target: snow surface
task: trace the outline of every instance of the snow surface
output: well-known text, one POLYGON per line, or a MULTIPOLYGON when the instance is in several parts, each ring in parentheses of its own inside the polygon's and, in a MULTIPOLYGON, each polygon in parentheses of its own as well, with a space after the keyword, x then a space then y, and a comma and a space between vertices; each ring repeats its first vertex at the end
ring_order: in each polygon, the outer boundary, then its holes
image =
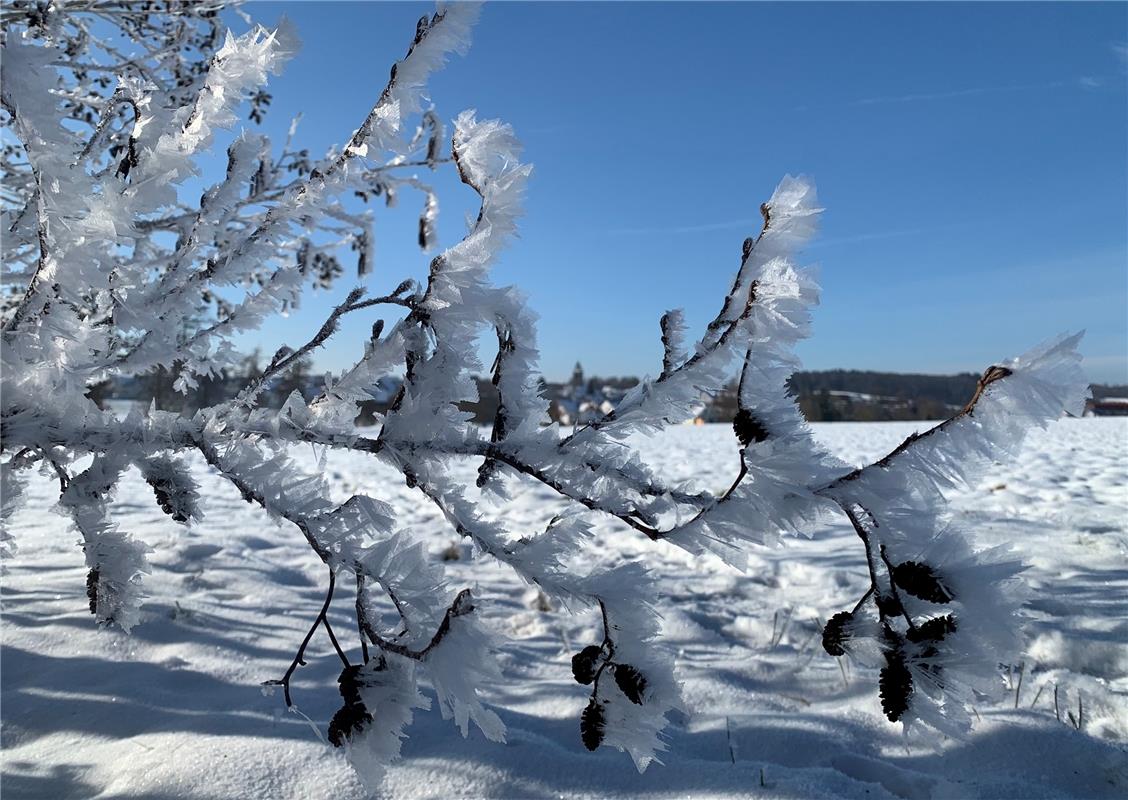
MULTIPOLYGON (((639 775, 625 754, 606 748, 589 754, 579 740, 578 719, 589 693, 571 680, 569 657, 598 636, 596 615, 548 609, 504 567, 468 560, 468 548, 454 546, 463 559, 446 564, 452 587, 469 586, 488 601, 487 621, 508 640, 499 658, 505 678, 487 699, 509 728, 508 744, 491 744, 474 728, 466 740, 435 711, 420 713, 381 791, 389 797, 904 797, 1126 797, 1128 782, 1128 419, 1090 418, 1062 421, 1035 435, 1017 463, 1000 464, 973 490, 953 494, 953 507, 986 546, 1010 541, 1029 563, 1031 621, 1021 687, 1016 667, 1001 666, 1000 692, 976 706, 980 722, 968 741, 907 742, 880 714, 875 675, 825 655, 817 641, 820 621, 852 604, 868 585, 862 549, 845 519, 780 549, 755 551, 747 574, 642 537, 614 521, 598 520, 593 559, 641 558, 666 577, 660 602, 666 638, 676 648, 688 713, 674 724, 664 762, 639 775), (1081 700, 1084 731, 1070 724, 1081 700)), ((346 761, 259 684, 282 675, 323 598, 325 570, 293 527, 273 523, 197 460, 206 520, 188 530, 162 514, 138 473, 127 475, 112 506, 116 520, 154 548, 142 623, 130 634, 96 629, 86 607, 84 564, 77 535, 62 516, 46 511, 57 499, 57 484, 47 476, 32 481, 27 505, 12 522, 19 548, 2 583, 3 646, 0 664, 4 798, 359 798, 365 794, 346 761)), ((365 490, 394 504, 401 520, 440 557, 455 541, 436 510, 370 457, 328 453, 325 471, 339 495, 365 490)), ((642 445, 664 474, 723 489, 736 471, 736 447, 728 426, 680 427, 642 445)), ((320 631, 294 681, 295 701, 322 731, 336 707, 339 662, 320 631)), ((860 464, 881 456, 923 423, 840 423, 815 425, 816 436, 847 461, 860 464)), ((502 512, 514 530, 545 522, 560 505, 549 489, 525 487, 502 512)), ((339 636, 356 645, 348 593, 338 597, 331 616, 339 636)), ((461 464, 470 483, 476 463, 461 464)), ((311 467, 323 454, 309 450, 311 467)))

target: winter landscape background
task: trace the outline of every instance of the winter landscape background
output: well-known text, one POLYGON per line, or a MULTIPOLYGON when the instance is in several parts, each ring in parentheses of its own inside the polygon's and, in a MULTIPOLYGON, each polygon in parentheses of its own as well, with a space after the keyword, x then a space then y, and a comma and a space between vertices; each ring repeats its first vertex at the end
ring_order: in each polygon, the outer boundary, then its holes
POLYGON ((1128 787, 1128 418, 1125 255, 1128 28, 1115 6, 945 7, 499 4, 465 57, 479 10, 471 5, 248 4, 278 30, 258 29, 241 9, 125 2, 49 4, 10 0, 3 9, 2 383, 0 736, 3 798, 682 797, 1123 798, 1128 787), (1082 326, 1015 359, 1000 357, 1082 326))
MULTIPOLYGON (((1012 682, 976 705, 980 722, 968 741, 914 742, 882 718, 871 675, 824 654, 818 625, 864 590, 866 570, 854 534, 845 523, 827 526, 780 549, 756 549, 747 574, 648 540, 620 524, 598 524, 597 549, 608 562, 641 557, 665 576, 659 604, 688 707, 670 733, 671 748, 643 776, 616 750, 584 751, 576 726, 587 692, 571 680, 569 658, 597 629, 593 611, 575 616, 539 602, 537 594, 500 566, 473 561, 434 511, 372 459, 329 453, 324 468, 339 495, 368 490, 388 499, 434 559, 443 559, 453 582, 482 592, 489 626, 509 640, 500 656, 504 678, 486 697, 510 729, 508 744, 487 743, 476 729, 463 741, 435 711, 420 714, 383 789, 387 798, 582 797, 1122 798, 1128 788, 1128 419, 1066 419, 1033 436, 1019 461, 996 465, 977 487, 953 497, 954 507, 985 545, 1010 542, 1029 563, 1029 644, 1012 682)), ((113 507, 125 526, 156 548, 143 622, 129 635, 93 627, 87 610, 82 556, 62 517, 39 510, 53 503, 53 478, 37 480, 27 509, 15 519, 21 550, 4 582, 3 716, 4 796, 46 798, 358 798, 366 796, 344 758, 258 684, 281 675, 323 595, 323 566, 291 529, 267 521, 197 460, 193 468, 206 496, 204 523, 185 531, 152 506, 150 488, 134 473, 124 482, 113 507)), ((641 447, 672 477, 695 478, 712 490, 727 484, 735 470, 730 426, 678 427, 641 447)), ((835 423, 815 425, 816 436, 849 463, 866 463, 890 450, 920 423, 835 423)), ((295 683, 295 701, 322 731, 336 704, 337 659, 320 632, 295 683)), ((510 506, 514 526, 542 524, 559 506, 549 491, 531 489, 510 506)), ((338 630, 349 630, 351 606, 344 601, 331 616, 338 630)))

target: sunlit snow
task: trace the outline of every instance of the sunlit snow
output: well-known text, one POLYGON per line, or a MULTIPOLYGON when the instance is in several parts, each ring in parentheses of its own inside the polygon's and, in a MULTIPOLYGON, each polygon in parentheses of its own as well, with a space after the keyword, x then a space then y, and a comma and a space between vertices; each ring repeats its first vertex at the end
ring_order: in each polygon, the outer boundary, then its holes
MULTIPOLYGON (((1124 797, 1128 781, 1128 419, 1079 419, 1034 434, 1019 460, 994 467, 974 489, 952 495, 958 517, 986 546, 1010 541, 1029 564, 1028 645, 1019 687, 1019 664, 1001 666, 998 693, 975 706, 979 721, 969 741, 907 742, 881 715, 873 677, 822 653, 818 624, 862 594, 868 585, 861 544, 844 520, 778 549, 754 549, 747 574, 648 539, 613 521, 595 518, 597 536, 585 557, 610 563, 640 557, 663 577, 659 605, 688 708, 668 732, 670 749, 642 776, 625 756, 607 747, 589 754, 580 742, 578 720, 588 692, 571 680, 569 657, 599 635, 594 609, 577 616, 547 606, 508 569, 469 558, 437 513, 388 468, 359 454, 329 452, 325 473, 338 498, 362 491, 388 501, 436 560, 445 552, 462 556, 445 564, 452 587, 469 586, 486 602, 485 619, 506 642, 499 659, 504 677, 484 697, 509 730, 507 744, 491 743, 475 728, 464 741, 435 709, 417 712, 400 761, 389 769, 382 792, 397 798, 498 797, 1124 797)), ((153 505, 151 489, 133 472, 122 482, 112 508, 122 528, 155 548, 140 621, 131 634, 97 629, 86 608, 84 559, 68 519, 47 510, 58 496, 53 477, 36 477, 12 526, 19 548, 3 581, 3 788, 5 797, 363 798, 355 772, 301 717, 285 713, 281 696, 264 694, 259 684, 282 675, 323 598, 325 569, 295 528, 271 522, 196 459, 206 519, 185 530, 153 505)), ((723 489, 738 466, 728 426, 680 427, 641 446, 663 474, 723 489)), ((294 684, 295 703, 323 732, 337 704, 338 661, 320 630, 294 684)), ((842 459, 860 465, 881 456, 922 423, 814 425, 817 437, 842 459)), ((548 488, 524 488, 496 512, 515 530, 544 523, 560 506, 548 488)), ((330 616, 345 645, 358 653, 347 595, 330 616)), ((321 454, 302 448, 294 453, 315 469, 321 454)), ((471 485, 477 461, 457 466, 471 485)))

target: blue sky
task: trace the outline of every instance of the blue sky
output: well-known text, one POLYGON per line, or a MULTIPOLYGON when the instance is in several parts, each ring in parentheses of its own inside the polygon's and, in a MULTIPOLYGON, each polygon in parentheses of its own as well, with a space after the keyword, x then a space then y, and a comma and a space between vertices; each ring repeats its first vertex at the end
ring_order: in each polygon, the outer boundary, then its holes
MULTIPOLYGON (((485 6, 469 54, 453 60, 430 84, 438 113, 448 121, 466 107, 513 124, 535 166, 521 240, 504 255, 496 280, 521 285, 539 316, 543 372, 558 380, 580 359, 589 374, 654 374, 661 368, 657 321, 666 308, 681 306, 698 328, 714 314, 737 266, 742 238, 758 230, 758 207, 786 172, 813 176, 826 210, 822 232, 803 259, 820 267, 823 295, 812 337, 800 350, 805 367, 930 372, 976 371, 1061 331, 1085 328, 1089 377, 1096 381, 1128 383, 1128 4, 735 4, 661 4, 500 3, 485 6)), ((374 101, 427 3, 255 2, 245 8, 258 21, 271 25, 283 12, 295 22, 305 45, 271 89, 275 97, 264 128, 280 141, 293 113, 304 113, 297 139, 316 153, 348 137, 374 101)), ((405 275, 423 276, 428 259, 413 246, 420 198, 403 195, 400 208, 378 214, 375 292, 391 288, 405 275)), ((345 280, 335 291, 311 296, 298 313, 249 339, 269 354, 279 343, 298 344, 352 284, 345 280)), ((454 183, 439 177, 442 245, 456 242, 474 198, 454 183)), ((320 369, 339 369, 358 353, 372 319, 354 320, 316 362, 320 369)))

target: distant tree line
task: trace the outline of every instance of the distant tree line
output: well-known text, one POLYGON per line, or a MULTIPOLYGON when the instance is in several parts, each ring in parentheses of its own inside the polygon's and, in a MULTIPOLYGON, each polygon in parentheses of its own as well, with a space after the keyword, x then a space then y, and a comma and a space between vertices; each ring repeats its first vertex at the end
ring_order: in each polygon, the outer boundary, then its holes
MULTIPOLYGON (((788 384, 806 418, 813 422, 836 421, 882 421, 943 419, 960 409, 975 392, 977 376, 971 373, 951 375, 908 374, 837 369, 833 370, 796 372, 788 384)), ((184 395, 175 389, 173 374, 163 369, 121 384, 102 383, 92 389, 89 396, 100 402, 113 398, 149 404, 154 401, 159 409, 190 413, 234 396, 242 386, 262 373, 261 357, 255 351, 238 368, 200 379, 198 385, 184 395)), ((571 424, 557 412, 567 404, 556 402, 580 394, 600 397, 605 392, 614 399, 638 383, 637 376, 584 377, 580 371, 569 382, 549 382, 541 378, 540 390, 549 400, 552 420, 571 424)), ((277 408, 296 390, 307 400, 317 394, 322 375, 312 371, 308 360, 301 360, 270 383, 265 404, 277 408)), ((488 425, 497 413, 498 393, 490 379, 483 377, 477 379, 479 400, 459 404, 460 409, 473 414, 475 421, 488 425)), ((705 422, 730 423, 738 410, 735 381, 702 406, 700 417, 705 422)), ((368 425, 375 421, 374 413, 384 413, 397 387, 391 384, 379 387, 372 401, 363 403, 357 422, 368 425)), ((1128 397, 1128 385, 1091 385, 1093 398, 1128 397)))
POLYGON ((949 375, 905 374, 841 369, 837 370, 796 372, 791 378, 790 385, 792 392, 800 396, 818 394, 824 391, 842 391, 900 400, 926 399, 933 402, 962 407, 975 390, 978 376, 971 373, 949 375))
POLYGON ((905 374, 850 370, 802 371, 793 375, 789 385, 806 417, 812 421, 876 421, 942 419, 962 407, 975 392, 977 376, 970 373, 950 375, 905 374))

